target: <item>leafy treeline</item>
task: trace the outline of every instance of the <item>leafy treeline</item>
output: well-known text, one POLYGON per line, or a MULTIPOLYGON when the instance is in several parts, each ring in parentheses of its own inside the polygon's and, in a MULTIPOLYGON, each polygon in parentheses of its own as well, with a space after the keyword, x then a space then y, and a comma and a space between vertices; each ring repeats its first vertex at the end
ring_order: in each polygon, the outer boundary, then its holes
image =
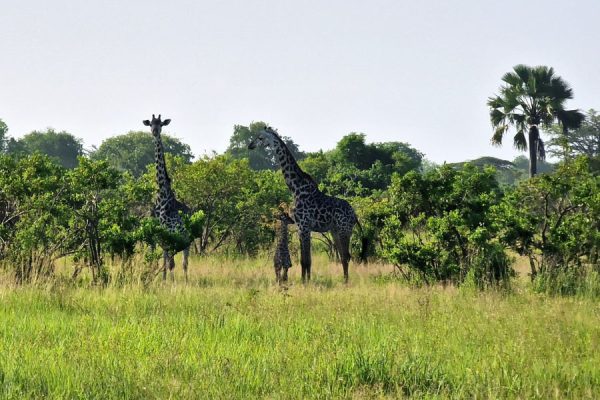
MULTIPOLYGON (((426 165, 420 152, 403 142, 368 143, 364 134, 352 133, 343 137, 333 150, 303 154, 290 139, 286 139, 301 160, 300 165, 315 178, 327 193, 348 198, 357 211, 364 230, 355 235, 353 246, 356 260, 362 239, 368 244, 364 257, 392 263, 400 276, 414 282, 431 283, 435 282, 460 283, 467 281, 483 286, 508 281, 512 273, 510 250, 529 259, 532 273, 541 288, 569 293, 574 278, 582 278, 589 272, 598 269, 598 251, 600 243, 600 182, 591 165, 598 156, 561 142, 561 148, 570 155, 552 171, 526 180, 527 158, 518 158, 513 163, 487 157, 467 163, 440 166, 426 165), (508 170, 516 176, 507 186, 498 181, 508 170), (551 283, 571 276, 567 283, 551 283)), ((26 281, 52 274, 56 260, 65 256, 74 257, 74 274, 89 266, 94 279, 110 279, 104 266, 107 257, 125 262, 136 252, 149 253, 152 243, 147 232, 153 224, 150 214, 156 190, 152 160, 153 147, 149 133, 131 132, 107 140, 92 154, 80 156, 72 167, 54 153, 43 155, 38 152, 10 152, 8 145, 0 159, 0 256, 5 267, 13 270, 17 281, 26 281)), ((189 146, 167 136, 168 162, 176 193, 194 212, 202 211, 204 217, 192 249, 198 254, 255 255, 270 248, 274 239, 273 215, 278 205, 290 203, 290 195, 279 172, 272 163, 256 163, 253 168, 243 149, 261 122, 248 127, 236 126, 229 149, 223 154, 215 154, 192 161, 189 146)), ((22 139, 24 144, 63 141, 65 135, 50 130, 46 134, 35 132, 36 140, 22 139)), ((590 131, 596 122, 592 120, 568 136, 570 141, 595 135, 590 131)))
MULTIPOLYGON (((291 138, 282 137, 302 168, 315 179, 324 193, 348 199, 356 210, 363 228, 352 237, 355 259, 381 260, 395 265, 397 274, 412 282, 471 283, 481 287, 510 281, 514 253, 527 258, 536 287, 553 292, 574 293, 592 276, 599 277, 600 221, 600 116, 592 109, 585 114, 566 108, 565 101, 573 97, 571 88, 550 68, 519 66, 504 76, 500 94, 489 99, 491 124, 496 128, 491 140, 498 145, 510 128, 515 128, 514 145, 521 150, 529 150, 529 157, 518 157, 511 162, 486 156, 469 162, 437 166, 425 160, 423 154, 404 142, 369 143, 363 133, 351 133, 341 138, 334 149, 310 153, 301 151, 291 138), (547 151, 562 161, 555 165, 543 162, 547 151), (551 138, 546 144, 541 140, 540 129, 545 129, 551 138)), ((75 264, 75 276, 84 267, 90 267, 94 281, 111 279, 104 265, 107 257, 127 263, 136 252, 152 258, 161 232, 151 214, 156 189, 153 168, 154 147, 150 133, 132 132, 105 140, 98 149, 84 153, 81 140, 63 131, 33 132, 18 140, 7 136, 8 127, 0 120, 0 260, 20 282, 51 274, 56 260, 71 255, 75 264)), ((177 197, 192 209, 193 251, 201 255, 215 253, 253 256, 270 248, 274 238, 274 214, 277 208, 290 203, 290 194, 269 150, 248 152, 247 145, 265 124, 257 121, 248 126, 236 125, 227 151, 194 160, 189 145, 163 134, 167 160, 177 197)), ((319 237, 331 257, 336 257, 331 237, 319 237)))

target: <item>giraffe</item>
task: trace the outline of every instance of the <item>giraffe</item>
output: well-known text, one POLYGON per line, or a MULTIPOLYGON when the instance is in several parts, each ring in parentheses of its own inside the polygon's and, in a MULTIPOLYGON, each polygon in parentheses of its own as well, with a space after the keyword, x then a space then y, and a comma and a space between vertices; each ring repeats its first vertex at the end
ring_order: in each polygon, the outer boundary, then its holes
POLYGON ((265 126, 247 146, 251 150, 258 146, 271 148, 283 174, 286 183, 294 198, 294 205, 293 218, 299 230, 301 254, 302 282, 310 282, 311 270, 311 232, 331 232, 342 262, 345 283, 349 280, 348 267, 350 259, 350 240, 353 228, 358 222, 355 212, 349 203, 345 200, 326 195, 319 190, 315 181, 299 167, 292 154, 274 128, 265 126))
POLYGON ((175 245, 168 243, 160 243, 163 248, 163 280, 166 280, 167 268, 170 272, 171 280, 175 280, 173 272, 175 266, 174 257, 177 252, 183 251, 183 267, 186 283, 188 280, 188 264, 189 248, 191 241, 190 233, 185 228, 180 212, 189 214, 190 210, 187 206, 177 200, 171 186, 171 181, 166 168, 163 146, 161 136, 162 127, 170 123, 170 119, 161 120, 160 113, 157 119, 153 113, 152 120, 144 120, 143 124, 150 127, 154 140, 155 150, 156 177, 159 190, 154 207, 152 211, 153 216, 157 216, 161 225, 172 233, 176 233, 182 236, 183 240, 181 244, 175 245))
POLYGON ((292 265, 289 249, 288 224, 294 224, 295 222, 286 212, 282 211, 275 216, 279 221, 279 225, 277 231, 277 243, 274 255, 274 266, 277 282, 280 283, 287 282, 288 278, 288 270, 292 265))

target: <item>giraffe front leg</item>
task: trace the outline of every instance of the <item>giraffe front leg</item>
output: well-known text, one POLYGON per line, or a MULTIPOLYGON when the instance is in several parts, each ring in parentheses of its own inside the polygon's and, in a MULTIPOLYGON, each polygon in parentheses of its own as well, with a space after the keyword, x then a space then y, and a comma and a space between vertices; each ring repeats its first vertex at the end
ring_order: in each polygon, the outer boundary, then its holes
POLYGON ((311 259, 311 252, 310 231, 304 231, 300 233, 301 260, 302 274, 302 282, 306 283, 310 281, 311 259))
POLYGON ((185 278, 185 282, 188 283, 188 262, 190 247, 188 247, 183 250, 183 260, 182 264, 185 278))

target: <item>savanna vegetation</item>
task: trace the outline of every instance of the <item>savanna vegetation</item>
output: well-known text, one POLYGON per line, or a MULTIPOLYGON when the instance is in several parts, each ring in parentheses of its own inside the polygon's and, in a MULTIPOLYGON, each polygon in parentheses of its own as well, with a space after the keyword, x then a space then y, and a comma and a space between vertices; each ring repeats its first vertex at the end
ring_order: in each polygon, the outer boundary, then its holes
MULTIPOLYGON (((333 149, 305 153, 290 137, 281 137, 302 166, 325 193, 350 201, 363 227, 353 235, 350 285, 343 285, 335 247, 329 235, 313 234, 317 253, 313 283, 300 286, 296 266, 290 270, 290 286, 276 286, 271 262, 277 210, 290 204, 291 196, 271 153, 263 150, 248 152, 248 144, 265 124, 236 125, 226 152, 194 158, 189 146, 173 136, 163 135, 168 167, 176 197, 192 210, 185 223, 192 238, 191 280, 161 283, 160 243, 177 239, 161 228, 153 212, 156 189, 151 133, 134 131, 107 139, 97 149, 85 150, 82 141, 71 134, 50 129, 15 138, 9 136, 7 123, 0 124, 0 398, 303 398, 362 397, 595 398, 600 392, 599 348, 600 344, 600 124, 595 110, 584 113, 566 108, 573 91, 551 68, 519 66, 503 77, 499 94, 489 98, 492 143, 500 144, 507 131, 515 128, 514 146, 529 153, 511 161, 485 157, 461 163, 436 165, 406 142, 371 143, 364 133, 348 133, 333 149), (544 161, 546 152, 553 155, 555 162, 544 161)), ((297 233, 291 228, 291 253, 298 260, 297 233)))

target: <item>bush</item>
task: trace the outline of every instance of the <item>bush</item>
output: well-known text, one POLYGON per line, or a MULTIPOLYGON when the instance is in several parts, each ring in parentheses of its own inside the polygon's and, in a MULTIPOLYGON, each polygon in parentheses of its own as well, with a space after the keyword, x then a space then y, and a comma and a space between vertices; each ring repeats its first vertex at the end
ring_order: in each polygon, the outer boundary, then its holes
POLYGON ((426 283, 443 282, 462 283, 469 275, 480 287, 507 281, 512 272, 509 258, 496 237, 497 233, 491 221, 491 209, 501 200, 501 192, 495 179, 493 169, 480 170, 468 164, 459 171, 446 165, 423 174, 412 172, 402 177, 396 176, 390 188, 391 217, 386 221, 382 234, 383 249, 382 254, 388 261, 394 264, 407 279, 426 283))
POLYGON ((554 173, 542 175, 523 182, 516 188, 508 193, 503 202, 495 208, 495 218, 502 243, 529 258, 531 269, 531 277, 537 281, 536 285, 540 290, 566 294, 575 294, 574 288, 580 286, 581 280, 586 281, 586 275, 592 271, 599 271, 598 257, 600 248, 600 178, 590 172, 588 159, 582 157, 572 162, 560 164, 554 173))

